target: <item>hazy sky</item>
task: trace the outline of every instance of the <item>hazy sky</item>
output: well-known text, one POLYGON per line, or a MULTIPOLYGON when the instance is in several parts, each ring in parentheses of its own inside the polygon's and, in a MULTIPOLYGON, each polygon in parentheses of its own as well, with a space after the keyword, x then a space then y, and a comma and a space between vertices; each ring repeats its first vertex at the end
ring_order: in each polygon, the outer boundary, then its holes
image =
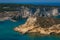
POLYGON ((28 3, 39 2, 39 3, 42 2, 48 2, 52 3, 50 2, 60 3, 60 0, 0 0, 0 3, 24 3, 22 2, 28 3))

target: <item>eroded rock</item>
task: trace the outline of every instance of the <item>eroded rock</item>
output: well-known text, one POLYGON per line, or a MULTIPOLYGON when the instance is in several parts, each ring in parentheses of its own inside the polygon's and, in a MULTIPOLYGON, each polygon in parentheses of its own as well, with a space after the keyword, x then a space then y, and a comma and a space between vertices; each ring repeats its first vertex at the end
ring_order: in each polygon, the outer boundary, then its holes
POLYGON ((29 33, 35 33, 33 32, 37 33, 38 31, 39 34, 43 34, 48 35, 52 33, 56 33, 56 34, 60 33, 60 23, 59 19, 49 18, 36 17, 29 17, 26 22, 25 24, 21 25, 18 27, 14 28, 14 30, 22 33, 22 34, 29 33))

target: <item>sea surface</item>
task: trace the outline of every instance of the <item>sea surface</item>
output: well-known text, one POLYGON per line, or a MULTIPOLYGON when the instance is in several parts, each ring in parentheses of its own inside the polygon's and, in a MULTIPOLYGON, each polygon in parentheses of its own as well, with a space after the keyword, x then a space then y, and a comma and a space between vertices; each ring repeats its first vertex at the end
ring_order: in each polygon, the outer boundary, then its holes
POLYGON ((26 21, 26 19, 23 19, 16 22, 13 22, 9 20, 4 21, 0 21, 0 40, 60 40, 60 36, 56 36, 52 35, 48 36, 49 35, 45 36, 37 36, 36 34, 34 37, 32 33, 32 35, 28 35, 26 34, 22 35, 21 33, 14 31, 14 28, 20 25, 25 23, 26 21))

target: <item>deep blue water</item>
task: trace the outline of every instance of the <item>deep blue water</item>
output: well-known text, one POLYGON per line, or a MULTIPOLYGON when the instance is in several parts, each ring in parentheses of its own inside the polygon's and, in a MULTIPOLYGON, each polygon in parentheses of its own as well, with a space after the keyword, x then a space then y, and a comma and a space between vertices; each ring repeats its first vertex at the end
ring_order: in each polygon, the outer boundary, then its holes
POLYGON ((4 21, 0 21, 0 40, 60 40, 60 37, 54 36, 35 36, 23 35, 13 30, 14 28, 20 25, 25 23, 26 21, 26 19, 21 20, 16 22, 13 22, 9 20, 4 21))

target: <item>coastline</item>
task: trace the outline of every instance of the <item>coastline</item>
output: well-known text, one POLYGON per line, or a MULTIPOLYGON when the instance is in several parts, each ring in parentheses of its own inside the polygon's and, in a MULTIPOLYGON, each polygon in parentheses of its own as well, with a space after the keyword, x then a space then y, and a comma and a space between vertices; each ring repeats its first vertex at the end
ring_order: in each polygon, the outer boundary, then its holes
POLYGON ((36 17, 31 17, 29 18, 28 18, 26 23, 21 25, 18 27, 14 28, 14 30, 19 32, 23 34, 28 33, 37 33, 45 35, 51 35, 49 34, 54 33, 59 34, 60 32, 60 24, 56 24, 51 26, 52 27, 46 28, 42 28, 41 26, 35 25, 36 19, 36 17))

